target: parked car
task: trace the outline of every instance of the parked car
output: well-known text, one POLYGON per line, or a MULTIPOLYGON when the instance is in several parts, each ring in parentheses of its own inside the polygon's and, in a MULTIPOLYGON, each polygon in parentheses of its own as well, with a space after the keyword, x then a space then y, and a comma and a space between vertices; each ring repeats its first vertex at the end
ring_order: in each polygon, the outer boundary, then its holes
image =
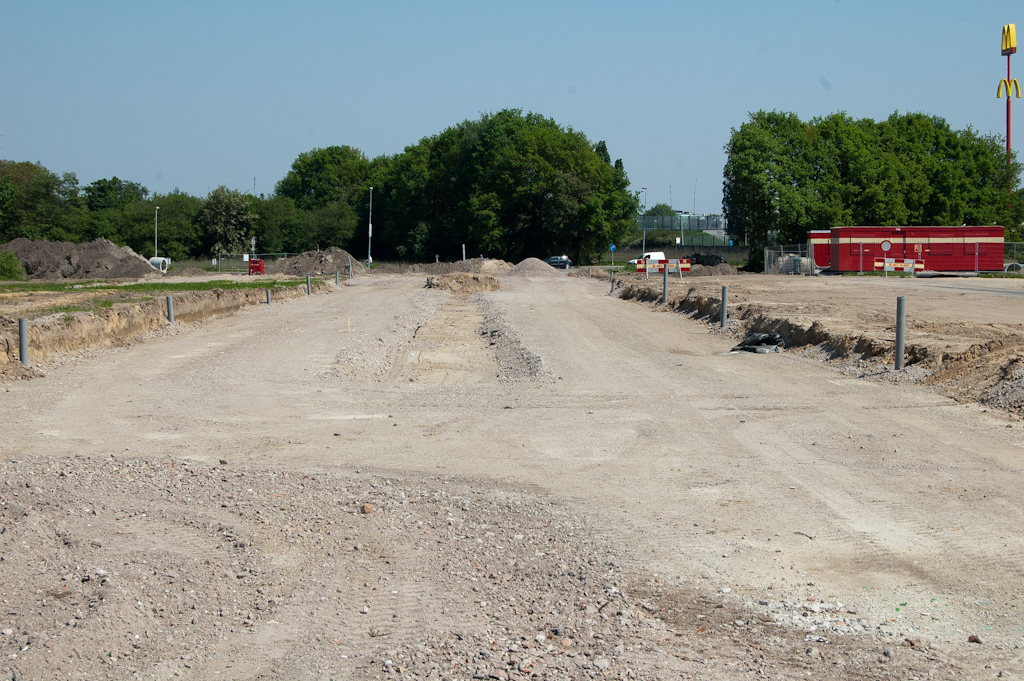
POLYGON ((561 255, 559 256, 552 256, 546 259, 546 263, 552 267, 564 269, 568 270, 571 266, 571 261, 569 257, 565 255, 561 255))
POLYGON ((645 252, 639 259, 635 259, 628 261, 630 265, 631 264, 635 265, 641 260, 663 260, 667 259, 664 252, 645 252))

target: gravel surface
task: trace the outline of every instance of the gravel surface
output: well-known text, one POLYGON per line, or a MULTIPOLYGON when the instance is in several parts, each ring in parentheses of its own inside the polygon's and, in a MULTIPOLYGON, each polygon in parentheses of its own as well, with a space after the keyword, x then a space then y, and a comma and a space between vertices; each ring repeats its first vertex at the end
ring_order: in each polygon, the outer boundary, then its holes
POLYGON ((237 315, 53 367, 44 379, 8 382, 0 392, 0 564, 5 614, 0 630, 0 678, 432 679, 745 678, 899 679, 1004 677, 1022 668, 1019 608, 1023 606, 1020 434, 1005 417, 947 399, 915 384, 873 382, 842 375, 799 353, 724 355, 736 341, 680 314, 664 314, 609 296, 606 280, 556 276, 503 278, 500 290, 466 296, 424 287, 424 276, 361 276, 332 293, 244 309, 237 315))
POLYGON ((568 275, 565 270, 560 270, 552 267, 543 261, 536 258, 527 258, 506 271, 501 276, 504 278, 545 278, 564 277, 568 275))

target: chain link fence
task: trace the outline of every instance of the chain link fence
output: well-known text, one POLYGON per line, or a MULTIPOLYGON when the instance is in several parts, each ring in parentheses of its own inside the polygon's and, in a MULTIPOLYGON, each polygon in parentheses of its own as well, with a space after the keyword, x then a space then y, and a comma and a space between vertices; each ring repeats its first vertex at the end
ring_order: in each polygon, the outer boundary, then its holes
MULTIPOLYGON (((765 247, 765 266, 764 273, 769 274, 807 274, 812 272, 814 268, 812 261, 808 254, 808 243, 801 244, 765 247)), ((1004 247, 1004 271, 1019 272, 1024 270, 1024 242, 1005 242, 1004 247)), ((874 271, 874 256, 871 256, 864 266, 864 271, 874 271)))
POLYGON ((249 259, 261 259, 268 263, 275 260, 300 255, 299 253, 266 253, 262 254, 218 253, 213 264, 216 266, 218 272, 235 273, 248 273, 249 269, 249 259))
POLYGON ((801 244, 769 247, 765 247, 765 266, 764 273, 769 274, 807 274, 813 271, 813 262, 808 256, 808 244, 801 244))
POLYGON ((1006 242, 1004 245, 1004 265, 1017 265, 1010 270, 1021 271, 1021 266, 1024 265, 1024 242, 1006 242))

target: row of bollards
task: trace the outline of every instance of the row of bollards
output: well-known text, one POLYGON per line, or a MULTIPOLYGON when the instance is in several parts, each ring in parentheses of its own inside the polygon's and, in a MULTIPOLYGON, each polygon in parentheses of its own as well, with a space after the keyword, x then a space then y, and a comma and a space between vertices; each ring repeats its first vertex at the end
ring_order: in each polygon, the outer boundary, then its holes
MULTIPOLYGON (((900 370, 904 369, 905 358, 906 298, 901 296, 897 298, 897 309, 895 351, 895 369, 900 370)), ((28 319, 19 317, 19 350, 20 360, 24 367, 29 367, 28 328, 28 319)), ((727 325, 728 315, 728 286, 722 286, 720 314, 720 325, 723 329, 727 325)), ((175 324, 173 301, 172 296, 166 296, 167 316, 168 320, 171 325, 175 324)), ((668 267, 663 270, 663 287, 662 304, 667 304, 667 291, 668 267)), ((614 271, 610 272, 611 294, 615 289, 614 271)), ((266 304, 271 304, 272 296, 271 289, 266 289, 266 304)), ((307 294, 311 294, 311 277, 307 274, 307 294)), ((338 275, 336 271, 336 282, 338 275)))

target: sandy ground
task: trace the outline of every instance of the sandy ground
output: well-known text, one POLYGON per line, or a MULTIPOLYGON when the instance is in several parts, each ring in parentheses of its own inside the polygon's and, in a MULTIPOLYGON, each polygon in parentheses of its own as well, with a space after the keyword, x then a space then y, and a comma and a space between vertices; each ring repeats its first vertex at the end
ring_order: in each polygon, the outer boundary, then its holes
MULTIPOLYGON (((904 382, 919 381, 960 402, 974 402, 1024 416, 1024 327, 1020 315, 1024 286, 1022 279, 830 277, 740 275, 669 280, 670 309, 692 309, 694 298, 712 302, 711 321, 717 321, 722 286, 729 286, 730 333, 741 333, 741 329, 782 332, 787 338, 787 347, 799 346, 799 351, 829 362, 850 374, 904 382), (893 373, 896 303, 898 296, 906 298, 906 349, 908 371, 893 373)), ((629 274, 621 278, 623 287, 652 291, 659 302, 664 280, 629 274)))
MULTIPOLYGON (((575 277, 503 278, 501 290, 465 297, 423 287, 423 276, 360 277, 336 292, 264 307, 52 369, 44 379, 10 382, 0 391, 0 576, 4 584, 0 672, 19 678, 922 678, 993 678, 1021 673, 1024 601, 1021 434, 1017 418, 982 406, 958 403, 929 386, 863 380, 795 351, 773 355, 725 354, 736 340, 682 314, 652 314, 649 307, 608 296, 607 281, 575 277)), ((858 282, 812 281, 842 321, 854 295, 873 299, 882 328, 898 290, 910 296, 910 317, 927 308, 939 320, 1012 329, 1017 282, 858 282), (933 295, 964 302, 959 313, 933 295)), ((737 302, 777 303, 782 296, 749 279, 737 302)), ((825 305, 795 288, 787 305, 825 305)), ((774 278, 784 288, 808 283, 774 278)))

